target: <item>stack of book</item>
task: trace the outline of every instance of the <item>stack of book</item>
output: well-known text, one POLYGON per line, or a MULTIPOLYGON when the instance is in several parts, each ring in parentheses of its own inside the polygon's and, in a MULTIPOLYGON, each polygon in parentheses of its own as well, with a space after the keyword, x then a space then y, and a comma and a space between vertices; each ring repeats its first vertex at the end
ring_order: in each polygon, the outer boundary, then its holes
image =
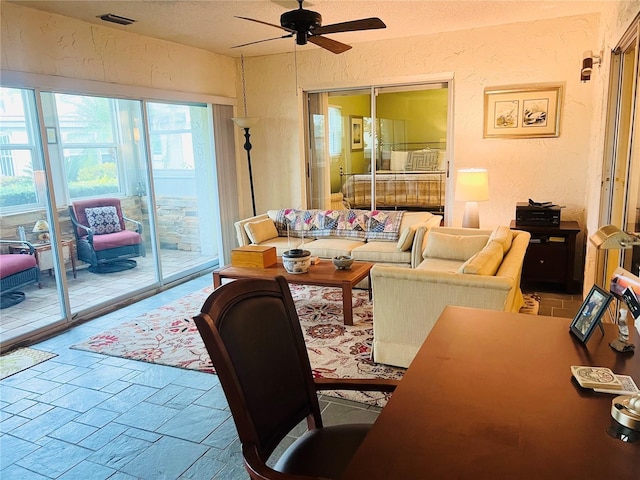
POLYGON ((571 371, 574 377, 581 387, 586 388, 590 388, 597 392, 621 395, 632 395, 640 392, 632 377, 625 375, 618 375, 608 368, 604 367, 578 366, 571 366, 571 371))

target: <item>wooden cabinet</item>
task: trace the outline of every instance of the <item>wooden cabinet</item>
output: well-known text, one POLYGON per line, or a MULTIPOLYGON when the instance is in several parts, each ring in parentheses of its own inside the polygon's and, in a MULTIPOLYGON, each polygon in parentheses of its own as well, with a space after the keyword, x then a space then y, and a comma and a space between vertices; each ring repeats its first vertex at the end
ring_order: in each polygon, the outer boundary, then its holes
POLYGON ((574 272, 576 245, 576 238, 580 230, 578 223, 574 221, 561 221, 559 227, 525 226, 516 226, 515 221, 511 221, 511 228, 527 231, 531 234, 531 240, 524 259, 522 278, 522 283, 526 285, 541 284, 550 284, 561 287, 565 291, 571 293, 575 291, 574 272))

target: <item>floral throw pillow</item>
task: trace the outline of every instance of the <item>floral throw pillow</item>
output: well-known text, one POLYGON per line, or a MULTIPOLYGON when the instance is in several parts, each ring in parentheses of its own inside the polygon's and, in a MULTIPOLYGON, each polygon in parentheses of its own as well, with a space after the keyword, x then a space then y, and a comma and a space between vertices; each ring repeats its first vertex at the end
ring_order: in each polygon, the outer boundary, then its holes
POLYGON ((106 234, 120 232, 121 230, 120 222, 118 217, 116 207, 112 206, 103 206, 105 207, 86 208, 85 213, 90 227, 96 235, 106 234))

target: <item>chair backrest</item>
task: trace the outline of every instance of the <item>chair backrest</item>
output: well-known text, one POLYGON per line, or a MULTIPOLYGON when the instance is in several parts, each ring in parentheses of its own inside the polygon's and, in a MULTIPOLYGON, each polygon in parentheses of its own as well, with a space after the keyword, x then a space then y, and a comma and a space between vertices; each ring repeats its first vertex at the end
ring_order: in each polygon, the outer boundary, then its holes
MULTIPOLYGON (((116 198, 95 198, 93 199, 83 200, 72 202, 72 207, 73 213, 77 222, 82 225, 89 226, 89 222, 85 210, 88 208, 92 208, 108 206, 112 206, 116 208, 116 212, 120 223, 121 230, 125 230, 125 224, 122 212, 120 199, 116 198)), ((87 232, 79 228, 75 228, 78 237, 85 236, 87 232)))
POLYGON ((290 430, 306 418, 309 428, 322 428, 322 421, 311 369, 298 317, 288 284, 282 276, 273 280, 265 279, 240 279, 221 286, 208 297, 200 313, 194 319, 218 375, 229 404, 243 448, 253 449, 264 462, 290 430))

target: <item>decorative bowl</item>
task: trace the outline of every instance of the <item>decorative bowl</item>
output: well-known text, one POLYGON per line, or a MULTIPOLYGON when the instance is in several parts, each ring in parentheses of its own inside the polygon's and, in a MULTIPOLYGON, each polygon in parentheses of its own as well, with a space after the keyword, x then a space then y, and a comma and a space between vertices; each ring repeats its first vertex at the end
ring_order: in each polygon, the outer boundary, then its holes
POLYGON ((299 274, 307 272, 311 263, 311 255, 309 251, 300 249, 290 249, 292 250, 285 251, 282 256, 282 262, 286 271, 291 274, 299 274))
POLYGON ((353 257, 345 255, 341 255, 343 256, 337 256, 332 259, 333 263, 336 268, 340 270, 345 269, 350 269, 353 262, 353 257))

